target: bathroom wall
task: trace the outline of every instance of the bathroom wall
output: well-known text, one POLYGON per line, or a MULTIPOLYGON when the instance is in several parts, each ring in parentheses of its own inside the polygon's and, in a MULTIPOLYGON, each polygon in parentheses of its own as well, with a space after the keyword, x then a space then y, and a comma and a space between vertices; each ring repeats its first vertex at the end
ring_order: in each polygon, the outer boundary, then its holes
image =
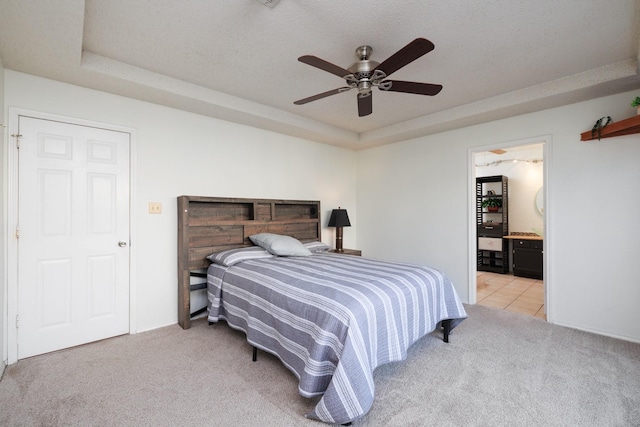
POLYGON ((481 177, 499 175, 507 176, 509 180, 509 195, 508 199, 509 217, 509 232, 532 232, 544 229, 543 216, 536 207, 536 196, 543 186, 543 144, 530 145, 510 148, 505 148, 506 153, 498 154, 487 152, 477 153, 475 157, 476 171, 476 177, 481 177))

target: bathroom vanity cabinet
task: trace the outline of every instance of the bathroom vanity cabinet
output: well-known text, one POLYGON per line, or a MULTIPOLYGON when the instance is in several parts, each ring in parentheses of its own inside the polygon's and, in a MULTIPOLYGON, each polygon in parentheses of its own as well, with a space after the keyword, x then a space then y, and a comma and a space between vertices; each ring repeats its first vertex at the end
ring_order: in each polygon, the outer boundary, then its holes
POLYGON ((530 239, 522 238, 516 238, 511 240, 513 241, 513 272, 514 276, 519 276, 543 280, 543 240, 531 238, 530 239))

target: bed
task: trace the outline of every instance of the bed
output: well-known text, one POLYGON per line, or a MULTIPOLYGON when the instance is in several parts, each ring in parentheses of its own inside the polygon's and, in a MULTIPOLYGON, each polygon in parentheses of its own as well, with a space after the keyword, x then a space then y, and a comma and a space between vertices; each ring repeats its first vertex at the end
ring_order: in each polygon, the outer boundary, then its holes
MULTIPOLYGON (((304 397, 319 398, 315 407, 305 416, 329 423, 346 424, 369 412, 374 399, 373 373, 376 367, 390 362, 404 360, 411 345, 434 330, 445 328, 444 336, 467 316, 450 281, 440 271, 427 267, 379 261, 356 256, 329 253, 328 246, 320 241, 320 202, 238 199, 207 200, 182 196, 183 217, 201 209, 179 235, 187 254, 204 241, 193 237, 207 235, 208 247, 195 258, 205 255, 208 319, 212 323, 224 320, 233 328, 244 331, 250 344, 277 356, 299 379, 299 393, 304 397), (276 248, 273 242, 252 244, 251 237, 264 236, 277 241, 294 237, 293 247, 302 253, 280 253, 282 246, 276 248), (221 211, 228 201, 234 208, 232 214, 202 215, 202 210, 221 211), (192 226, 209 228, 193 232, 192 226)), ((195 285, 181 282, 180 298, 195 285)), ((192 267, 203 267, 193 258, 192 267)))

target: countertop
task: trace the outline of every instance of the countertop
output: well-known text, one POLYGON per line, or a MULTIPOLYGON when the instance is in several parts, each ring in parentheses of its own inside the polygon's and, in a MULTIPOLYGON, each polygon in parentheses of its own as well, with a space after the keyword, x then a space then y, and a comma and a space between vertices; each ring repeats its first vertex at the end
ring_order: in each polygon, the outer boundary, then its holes
POLYGON ((502 237, 508 239, 531 240, 538 240, 542 241, 543 237, 535 233, 523 232, 513 232, 506 236, 502 237))

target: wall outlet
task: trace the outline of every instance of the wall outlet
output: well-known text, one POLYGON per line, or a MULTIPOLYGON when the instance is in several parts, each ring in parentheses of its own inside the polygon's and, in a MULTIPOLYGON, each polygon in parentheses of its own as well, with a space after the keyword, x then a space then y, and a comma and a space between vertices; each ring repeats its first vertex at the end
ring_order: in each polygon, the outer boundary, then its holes
POLYGON ((150 202, 149 205, 149 214, 161 214, 162 212, 162 204, 159 202, 150 202))

